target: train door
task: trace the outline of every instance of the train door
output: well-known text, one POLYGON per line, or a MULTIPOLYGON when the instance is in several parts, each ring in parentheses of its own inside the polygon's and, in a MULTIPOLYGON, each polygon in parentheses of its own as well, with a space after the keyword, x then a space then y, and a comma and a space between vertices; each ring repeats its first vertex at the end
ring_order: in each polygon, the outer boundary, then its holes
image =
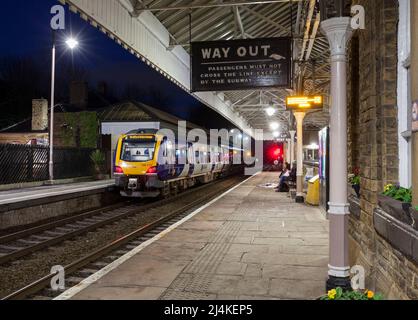
POLYGON ((176 153, 176 170, 178 171, 179 175, 179 177, 185 177, 188 175, 189 171, 189 166, 187 158, 187 147, 183 146, 182 148, 178 148, 177 146, 176 153))
POLYGON ((198 175, 202 173, 202 165, 203 161, 202 157, 201 148, 200 144, 195 144, 193 145, 194 159, 194 168, 193 175, 198 175))

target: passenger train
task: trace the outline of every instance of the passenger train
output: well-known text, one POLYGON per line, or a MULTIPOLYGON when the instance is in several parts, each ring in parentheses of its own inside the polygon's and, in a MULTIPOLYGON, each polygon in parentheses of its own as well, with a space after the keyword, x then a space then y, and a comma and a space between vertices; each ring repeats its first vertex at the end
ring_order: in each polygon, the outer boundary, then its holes
POLYGON ((239 149, 234 149, 227 146, 210 146, 199 143, 189 143, 181 149, 165 137, 157 133, 157 130, 133 130, 119 137, 114 156, 114 166, 115 184, 120 190, 121 195, 127 197, 166 197, 191 187, 196 184, 207 183, 237 170, 239 166, 232 166, 232 153, 243 152, 239 149))

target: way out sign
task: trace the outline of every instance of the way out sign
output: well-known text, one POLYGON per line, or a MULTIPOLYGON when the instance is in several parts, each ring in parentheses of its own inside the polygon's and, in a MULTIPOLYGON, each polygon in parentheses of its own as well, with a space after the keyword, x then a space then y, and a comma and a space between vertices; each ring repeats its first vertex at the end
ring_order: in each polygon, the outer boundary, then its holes
POLYGON ((249 39, 224 41, 194 42, 191 44, 192 60, 192 91, 216 91, 245 90, 257 88, 278 87, 290 87, 291 71, 291 38, 264 38, 262 39, 249 39))

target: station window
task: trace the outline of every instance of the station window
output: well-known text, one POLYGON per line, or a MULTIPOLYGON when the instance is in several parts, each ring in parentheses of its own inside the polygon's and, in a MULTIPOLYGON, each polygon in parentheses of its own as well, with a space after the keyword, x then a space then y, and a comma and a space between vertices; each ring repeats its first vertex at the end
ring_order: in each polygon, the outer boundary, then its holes
POLYGON ((399 181, 400 185, 407 188, 411 187, 412 181, 412 154, 411 131, 412 102, 411 91, 411 72, 410 68, 411 38, 410 0, 399 1, 399 6, 398 45, 398 91, 397 95, 398 107, 398 127, 399 167, 399 181))

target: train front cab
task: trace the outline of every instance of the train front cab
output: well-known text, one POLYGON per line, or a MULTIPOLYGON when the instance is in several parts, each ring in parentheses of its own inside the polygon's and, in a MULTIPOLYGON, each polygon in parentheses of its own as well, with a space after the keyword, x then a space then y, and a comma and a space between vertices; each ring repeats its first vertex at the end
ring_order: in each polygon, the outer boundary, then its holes
POLYGON ((161 140, 154 134, 132 135, 122 135, 119 139, 118 144, 116 149, 114 173, 116 186, 120 188, 121 195, 129 197, 154 197, 159 195, 162 184, 158 177, 157 170, 157 154, 161 144, 161 140))

